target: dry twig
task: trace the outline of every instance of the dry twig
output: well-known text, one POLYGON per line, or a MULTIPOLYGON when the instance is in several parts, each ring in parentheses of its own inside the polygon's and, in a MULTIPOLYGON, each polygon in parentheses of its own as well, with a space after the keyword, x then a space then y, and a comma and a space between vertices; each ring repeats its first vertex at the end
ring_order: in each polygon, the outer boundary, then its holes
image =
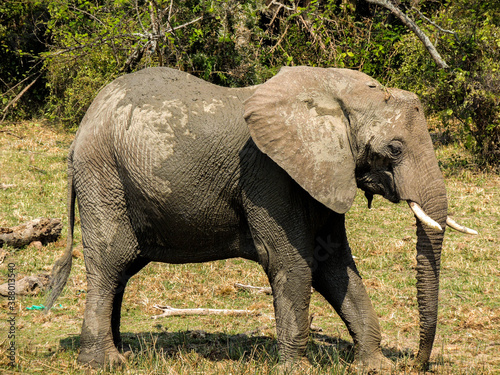
POLYGON ((199 308, 187 309, 183 309, 175 308, 168 306, 164 306, 154 305, 153 307, 164 311, 162 314, 153 316, 150 318, 155 319, 163 317, 176 316, 201 315, 227 315, 231 316, 242 315, 251 315, 258 316, 262 313, 252 310, 242 310, 220 309, 199 308))
POLYGON ((19 139, 23 139, 23 137, 21 136, 19 136, 7 130, 0 130, 0 133, 4 133, 8 135, 10 135, 19 139))

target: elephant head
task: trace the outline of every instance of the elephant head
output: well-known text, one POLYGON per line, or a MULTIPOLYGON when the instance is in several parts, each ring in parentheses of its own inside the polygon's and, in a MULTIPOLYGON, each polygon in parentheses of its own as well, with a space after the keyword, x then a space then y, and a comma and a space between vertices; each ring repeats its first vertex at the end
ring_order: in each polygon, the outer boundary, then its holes
POLYGON ((256 93, 245 102, 245 118, 256 146, 281 167, 315 199, 337 213, 345 213, 351 207, 358 187, 364 190, 370 204, 373 195, 378 194, 395 203, 403 200, 408 202, 417 216, 417 291, 420 319, 420 344, 416 363, 426 363, 429 359, 436 331, 441 248, 447 219, 447 199, 444 181, 437 162, 421 104, 416 95, 402 90, 386 88, 370 77, 360 72, 344 69, 329 69, 297 67, 282 69, 279 74, 257 88, 256 93))

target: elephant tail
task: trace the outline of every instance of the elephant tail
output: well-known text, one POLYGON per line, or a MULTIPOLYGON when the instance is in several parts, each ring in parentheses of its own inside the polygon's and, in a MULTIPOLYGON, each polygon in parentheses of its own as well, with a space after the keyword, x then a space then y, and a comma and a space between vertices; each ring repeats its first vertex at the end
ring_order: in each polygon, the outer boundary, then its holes
POLYGON ((75 198, 76 198, 73 181, 73 169, 70 161, 69 160, 68 173, 68 191, 67 199, 68 221, 68 232, 66 249, 64 255, 56 261, 52 269, 50 280, 47 290, 49 294, 46 299, 45 304, 45 312, 48 313, 59 296, 67 282, 72 266, 73 230, 74 232, 75 212, 75 198))

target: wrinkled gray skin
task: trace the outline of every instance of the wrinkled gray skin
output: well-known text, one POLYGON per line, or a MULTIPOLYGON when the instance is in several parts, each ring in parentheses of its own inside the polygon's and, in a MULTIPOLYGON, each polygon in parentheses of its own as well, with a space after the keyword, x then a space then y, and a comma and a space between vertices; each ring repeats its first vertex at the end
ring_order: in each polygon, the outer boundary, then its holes
MULTIPOLYGON (((125 359, 120 352, 120 311, 125 286, 129 278, 151 261, 174 263, 201 262, 237 257, 259 262, 268 276, 273 292, 279 350, 282 360, 293 361, 303 354, 308 338, 311 285, 328 300, 346 324, 355 344, 357 362, 370 367, 388 366, 380 347, 381 336, 378 321, 353 260, 345 231, 344 213, 350 208, 358 186, 369 198, 378 193, 394 203, 403 200, 416 202, 445 229, 447 202, 444 183, 436 160, 420 102, 414 94, 384 87, 367 75, 351 70, 298 67, 282 69, 278 75, 260 86, 241 89, 231 89, 215 86, 185 73, 165 68, 151 68, 119 78, 102 90, 86 113, 69 153, 69 212, 71 229, 66 253, 54 266, 52 284, 53 291, 47 303, 50 308, 64 286, 71 267, 71 249, 75 194, 78 199, 87 273, 88 289, 81 339, 80 361, 89 364, 118 363, 125 359)), ((429 359, 436 329, 441 245, 444 233, 425 227, 417 219, 417 283, 420 318, 420 346, 415 362, 424 365, 429 359)))

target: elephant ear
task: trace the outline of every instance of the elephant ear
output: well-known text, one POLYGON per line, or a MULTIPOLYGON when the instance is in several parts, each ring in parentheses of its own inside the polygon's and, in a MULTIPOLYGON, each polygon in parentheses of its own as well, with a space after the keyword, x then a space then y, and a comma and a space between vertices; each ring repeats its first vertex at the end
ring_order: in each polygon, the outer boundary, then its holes
POLYGON ((258 87, 254 94, 245 103, 245 118, 252 138, 258 148, 281 167, 303 188, 314 198, 337 213, 346 213, 352 205, 356 193, 355 162, 350 145, 348 132, 349 124, 337 93, 346 89, 347 83, 334 69, 328 69, 301 67, 282 68, 276 76, 258 87))

